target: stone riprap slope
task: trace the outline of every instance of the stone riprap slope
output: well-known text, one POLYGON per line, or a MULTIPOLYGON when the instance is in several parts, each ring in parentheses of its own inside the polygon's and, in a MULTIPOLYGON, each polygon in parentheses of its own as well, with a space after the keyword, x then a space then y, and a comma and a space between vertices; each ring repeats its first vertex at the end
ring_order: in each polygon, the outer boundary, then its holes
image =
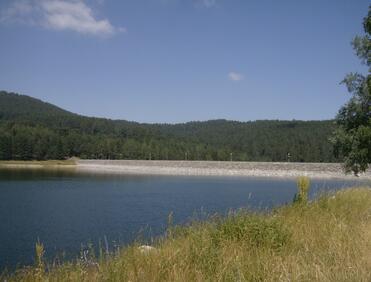
MULTIPOLYGON (((341 164, 329 163, 293 163, 255 162, 227 162, 205 161, 163 161, 129 160, 77 160, 77 170, 82 171, 87 171, 105 173, 142 174, 169 175, 190 175, 221 176, 247 176, 270 177, 296 177, 304 175, 314 178, 356 178, 353 176, 344 174, 341 164)), ((364 173, 358 178, 371 180, 371 169, 364 173)))

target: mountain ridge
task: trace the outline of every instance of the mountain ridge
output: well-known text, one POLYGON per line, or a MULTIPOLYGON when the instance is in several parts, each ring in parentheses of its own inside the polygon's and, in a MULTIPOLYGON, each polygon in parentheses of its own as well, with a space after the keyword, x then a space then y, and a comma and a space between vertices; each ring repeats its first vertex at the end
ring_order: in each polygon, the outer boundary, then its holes
POLYGON ((83 158, 130 159, 182 159, 205 160, 230 160, 233 154, 233 160, 248 161, 287 161, 287 152, 291 155, 293 161, 311 162, 316 161, 334 161, 331 145, 328 139, 335 127, 331 120, 318 121, 284 120, 261 120, 244 122, 221 119, 202 121, 194 121, 174 124, 148 123, 83 116, 63 109, 50 103, 25 95, 0 91, 0 159, 62 159, 74 156, 83 158))
POLYGON ((191 120, 183 122, 140 122, 133 120, 129 120, 122 118, 117 118, 99 117, 81 114, 70 111, 62 108, 52 103, 44 101, 40 99, 27 95, 21 94, 14 92, 8 92, 4 90, 0 90, 0 115, 3 110, 1 107, 1 105, 6 97, 11 98, 17 97, 19 100, 23 99, 27 99, 31 102, 41 104, 39 105, 50 107, 60 111, 66 114, 87 118, 101 119, 116 122, 125 122, 146 125, 179 125, 199 123, 217 123, 221 122, 240 123, 249 123, 270 121, 289 122, 313 122, 332 121, 332 119, 319 120, 313 119, 308 120, 292 119, 293 120, 285 119, 264 119, 248 120, 244 121, 232 119, 223 118, 219 118, 203 120, 191 120))

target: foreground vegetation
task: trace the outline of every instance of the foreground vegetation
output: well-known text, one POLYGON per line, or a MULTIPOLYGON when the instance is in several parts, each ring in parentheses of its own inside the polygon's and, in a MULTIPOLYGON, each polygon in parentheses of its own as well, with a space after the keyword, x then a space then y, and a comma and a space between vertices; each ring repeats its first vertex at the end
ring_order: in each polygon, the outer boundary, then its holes
MULTIPOLYGON (((196 222, 187 227, 170 227, 165 238, 160 239, 155 245, 155 249, 143 250, 136 244, 109 254, 101 253, 98 259, 85 254, 77 261, 60 264, 56 263, 48 265, 43 262, 43 248, 41 244, 37 244, 37 255, 34 267, 21 269, 12 275, 2 274, 0 280, 13 281, 371 281, 371 188, 353 188, 322 197, 306 205, 306 198, 300 197, 291 205, 283 207, 269 214, 257 214, 245 211, 234 212, 223 218, 215 216, 204 222, 196 222)), ((307 183, 303 182, 299 194, 305 192, 307 183)))

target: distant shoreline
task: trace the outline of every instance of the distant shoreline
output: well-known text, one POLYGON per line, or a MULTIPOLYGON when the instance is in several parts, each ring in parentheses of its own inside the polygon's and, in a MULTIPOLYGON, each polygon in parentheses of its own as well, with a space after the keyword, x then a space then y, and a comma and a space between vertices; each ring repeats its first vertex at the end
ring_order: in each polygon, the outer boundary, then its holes
POLYGON ((216 161, 191 161, 141 160, 73 160, 61 161, 53 160, 51 161, 0 161, 0 168, 15 169, 67 169, 79 172, 102 174, 161 175, 186 176, 220 176, 253 177, 292 178, 305 175, 311 178, 329 179, 333 178, 344 179, 348 179, 371 180, 371 169, 357 177, 350 174, 345 175, 340 163, 304 163, 282 162, 238 162, 216 161))
POLYGON ((28 161, 18 160, 8 160, 4 161, 0 161, 0 168, 7 168, 12 169, 10 168, 18 169, 16 168, 23 169, 57 169, 76 168, 76 164, 75 160, 50 160, 42 161, 32 160, 28 161))

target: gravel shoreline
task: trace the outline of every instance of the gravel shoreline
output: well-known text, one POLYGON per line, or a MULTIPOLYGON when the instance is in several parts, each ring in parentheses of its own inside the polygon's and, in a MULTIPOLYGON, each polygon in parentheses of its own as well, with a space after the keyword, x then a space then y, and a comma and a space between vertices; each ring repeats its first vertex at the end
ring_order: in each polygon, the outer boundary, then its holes
POLYGON ((358 179, 371 180, 371 171, 370 169, 365 173, 356 178, 354 175, 345 175, 342 168, 341 164, 333 163, 316 163, 260 162, 229 162, 207 161, 166 161, 132 160, 77 160, 76 170, 83 172, 106 173, 133 174, 170 175, 209 176, 244 176, 267 177, 272 177, 295 178, 299 176, 305 175, 312 178, 327 178, 358 179))

